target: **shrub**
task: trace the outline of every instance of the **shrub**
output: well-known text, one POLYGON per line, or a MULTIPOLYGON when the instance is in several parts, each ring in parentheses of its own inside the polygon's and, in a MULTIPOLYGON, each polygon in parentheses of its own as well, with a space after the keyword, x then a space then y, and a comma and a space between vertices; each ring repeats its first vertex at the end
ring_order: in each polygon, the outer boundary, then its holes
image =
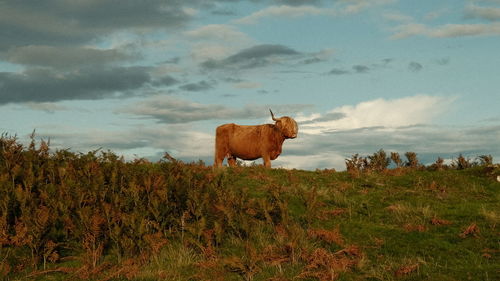
POLYGON ((366 166, 367 162, 366 158, 360 157, 359 154, 355 154, 349 159, 345 159, 346 167, 347 171, 351 176, 358 177, 363 170, 366 166))
POLYGON ((403 166, 402 160, 401 159, 399 153, 395 152, 391 152, 391 160, 393 161, 397 168, 399 168, 403 166))
POLYGON ((388 158, 384 150, 380 149, 379 151, 375 153, 371 156, 368 156, 369 161, 368 162, 368 168, 372 170, 380 172, 386 170, 390 163, 390 158, 388 158))
POLYGON ((459 154, 458 158, 455 160, 454 161, 452 165, 455 169, 461 170, 473 167, 474 166, 474 162, 473 164, 470 159, 467 158, 467 159, 461 154, 459 154))
POLYGON ((406 163, 405 161, 405 166, 411 168, 415 168, 419 167, 419 162, 417 156, 418 155, 414 152, 406 152, 405 155, 407 159, 406 163))
POLYGON ((440 157, 439 156, 435 163, 434 163, 428 168, 431 170, 436 171, 440 171, 448 168, 446 164, 444 164, 444 159, 440 157))
POLYGON ((479 161, 479 165, 484 166, 492 165, 493 163, 493 157, 490 155, 480 155, 478 158, 480 162, 479 161))

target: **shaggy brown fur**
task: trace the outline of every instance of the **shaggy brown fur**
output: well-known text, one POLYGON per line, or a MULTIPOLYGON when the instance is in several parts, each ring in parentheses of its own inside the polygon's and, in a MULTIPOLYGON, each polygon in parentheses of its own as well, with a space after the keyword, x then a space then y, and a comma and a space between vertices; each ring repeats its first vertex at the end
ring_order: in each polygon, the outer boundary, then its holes
POLYGON ((282 152, 282 145, 285 139, 297 137, 298 127, 296 121, 289 117, 283 117, 276 119, 271 112, 275 124, 269 124, 249 126, 243 126, 232 123, 219 126, 216 130, 215 152, 214 163, 214 167, 221 167, 224 158, 227 158, 229 166, 235 166, 237 158, 245 160, 254 160, 262 157, 266 167, 271 167, 271 160, 275 160, 282 152))

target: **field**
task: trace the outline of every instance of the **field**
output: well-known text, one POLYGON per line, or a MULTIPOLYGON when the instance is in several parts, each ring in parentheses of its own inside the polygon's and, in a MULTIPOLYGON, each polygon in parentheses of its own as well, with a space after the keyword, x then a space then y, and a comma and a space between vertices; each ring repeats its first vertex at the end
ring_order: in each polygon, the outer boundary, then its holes
MULTIPOLYGON (((128 162, 110 152, 95 151, 84 154, 62 150, 51 152, 46 142, 22 146, 15 138, 3 136, 0 140, 0 280, 330 280, 500 280, 500 183, 495 179, 500 173, 500 167, 493 165, 461 165, 459 160, 454 167, 405 165, 388 170, 385 164, 379 169, 362 169, 360 165, 345 172, 330 170, 310 171, 240 167, 215 170, 200 163, 183 163, 171 158, 154 163, 141 159, 128 162)), ((370 159, 373 164, 379 152, 370 159)), ((350 164, 362 163, 351 159, 350 164)))

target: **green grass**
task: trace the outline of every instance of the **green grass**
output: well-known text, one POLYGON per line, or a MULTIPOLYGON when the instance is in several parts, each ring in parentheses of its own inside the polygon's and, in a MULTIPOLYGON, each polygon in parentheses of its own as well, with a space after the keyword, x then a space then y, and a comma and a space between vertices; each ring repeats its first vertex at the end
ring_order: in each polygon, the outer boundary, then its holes
POLYGON ((200 164, 137 161, 128 163, 110 153, 100 155, 96 152, 78 155, 67 152, 45 153, 43 149, 9 147, 3 143, 0 162, 0 280, 297 280, 500 280, 500 183, 495 180, 500 168, 475 167, 463 170, 429 171, 425 169, 400 169, 366 173, 353 177, 347 172, 270 169, 259 167, 240 167, 215 170, 200 164))

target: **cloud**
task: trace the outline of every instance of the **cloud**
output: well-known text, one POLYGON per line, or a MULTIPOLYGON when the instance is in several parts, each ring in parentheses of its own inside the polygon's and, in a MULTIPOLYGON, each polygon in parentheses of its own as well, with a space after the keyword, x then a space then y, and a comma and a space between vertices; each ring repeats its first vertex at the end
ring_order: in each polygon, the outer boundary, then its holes
POLYGON ((331 9, 315 7, 316 6, 294 6, 282 5, 280 6, 272 6, 265 8, 250 15, 236 20, 233 22, 236 24, 257 24, 261 19, 273 17, 272 18, 280 17, 289 18, 295 18, 308 16, 315 15, 335 15, 336 11, 331 9))
POLYGON ((223 8, 219 8, 221 9, 216 9, 211 11, 211 14, 221 16, 235 16, 236 14, 236 12, 232 10, 223 8))
POLYGON ((358 129, 368 127, 385 127, 390 128, 415 125, 431 121, 434 117, 439 115, 446 111, 455 99, 449 98, 438 97, 423 95, 414 96, 391 100, 379 99, 363 102, 353 106, 344 106, 331 110, 327 114, 316 118, 311 122, 304 123, 301 129, 305 132, 312 134, 319 134, 329 132, 329 131, 358 129))
POLYGON ((414 36, 425 34, 428 32, 426 26, 422 24, 412 23, 408 24, 399 25, 393 29, 395 32, 391 37, 391 39, 401 39, 414 36))
POLYGON ((395 33, 390 37, 393 39, 401 39, 419 35, 434 38, 451 38, 455 37, 478 36, 491 36, 500 35, 500 22, 492 22, 494 23, 482 24, 479 23, 475 24, 448 24, 435 27, 431 27, 421 24, 414 24, 416 23, 401 25, 394 29, 395 33))
POLYGON ((399 12, 388 12, 382 15, 385 20, 395 22, 407 23, 412 22, 414 21, 413 17, 403 14, 399 12))
POLYGON ((211 24, 209 25, 202 26, 195 29, 184 32, 183 34, 189 42, 191 42, 192 48, 191 55, 194 60, 198 62, 202 62, 211 59, 221 59, 227 56, 228 53, 233 53, 241 49, 255 44, 254 40, 252 39, 244 33, 238 30, 233 26, 221 24, 211 24))
POLYGON ((47 66, 57 68, 79 67, 78 68, 94 65, 104 65, 119 62, 123 62, 137 59, 137 55, 132 55, 116 49, 110 49, 106 50, 84 47, 65 47, 43 46, 35 46, 31 45, 12 49, 7 52, 6 56, 6 60, 12 63, 35 66, 47 66))
POLYGON ((288 47, 280 45, 263 44, 265 45, 258 45, 244 49, 226 58, 219 60, 208 60, 202 63, 201 66, 206 69, 221 69, 225 68, 232 69, 240 69, 261 67, 280 62, 280 61, 285 60, 291 57, 293 58, 302 54, 288 47))
POLYGON ((118 110, 117 113, 137 115, 142 117, 154 119, 161 123, 167 123, 172 124, 211 120, 225 120, 229 121, 237 119, 257 119, 270 118, 269 107, 273 108, 273 111, 277 116, 281 111, 287 115, 293 115, 294 113, 309 107, 311 105, 275 105, 271 106, 265 105, 247 105, 241 108, 237 108, 214 104, 204 104, 187 101, 165 96, 156 96, 133 105, 129 107, 118 110))
POLYGON ((420 63, 416 62, 410 62, 408 65, 408 69, 412 72, 418 72, 423 69, 423 67, 420 63))
POLYGON ((442 58, 434 60, 434 61, 436 64, 444 66, 444 65, 448 65, 450 62, 450 58, 446 57, 448 58, 442 58))
POLYGON ((179 81, 173 77, 169 75, 165 75, 163 76, 158 78, 153 81, 152 84, 154 86, 169 86, 174 85, 179 83, 179 81))
POLYGON ((233 83, 233 87, 235 88, 242 89, 252 89, 261 88, 262 86, 262 84, 257 82, 245 81, 240 81, 242 82, 233 83))
POLYGON ((396 2, 396 0, 339 0, 338 3, 342 6, 341 10, 342 14, 356 14, 373 7, 376 6, 391 4, 396 2))
POLYGON ((473 5, 469 5, 465 10, 465 14, 466 18, 484 19, 492 21, 500 20, 500 8, 496 7, 484 7, 473 5))
POLYGON ((328 72, 328 74, 333 75, 343 75, 351 73, 349 71, 337 68, 335 68, 333 69, 332 70, 328 72))
POLYGON ((63 2, 56 0, 48 0, 41 2, 19 1, 3 2, 0 11, 0 50, 6 50, 13 46, 42 45, 61 45, 65 46, 85 43, 113 32, 127 30, 148 30, 154 28, 168 29, 178 27, 188 22, 193 16, 185 7, 186 3, 197 4, 192 1, 172 1, 152 0, 144 2, 126 1, 117 2, 112 0, 90 1, 69 1, 63 2))
POLYGON ((333 8, 327 8, 311 5, 317 3, 318 5, 320 1, 294 0, 283 1, 281 1, 288 5, 270 6, 239 19, 232 21, 236 24, 256 24, 263 19, 270 18, 297 18, 311 16, 338 16, 356 14, 364 11, 375 6, 385 5, 393 3, 397 0, 338 0, 333 8))
POLYGON ((150 74, 149 75, 150 68, 144 67, 123 67, 103 68, 98 67, 94 68, 86 68, 68 72, 61 73, 39 68, 29 69, 21 73, 0 72, 0 104, 24 102, 52 102, 64 100, 85 99, 99 99, 130 95, 131 91, 139 89, 152 81, 150 74))
POLYGON ((249 36, 239 31, 234 27, 228 25, 218 24, 211 24, 209 25, 203 26, 196 29, 185 32, 184 34, 188 37, 192 39, 199 39, 220 40, 226 41, 239 40, 247 40, 249 36))
POLYGON ((485 36, 500 35, 500 23, 493 23, 489 24, 449 24, 433 29, 432 29, 427 32, 428 36, 433 37, 439 37, 443 38, 448 37, 476 36, 485 36))
POLYGON ((307 118, 304 120, 298 122, 302 125, 312 124, 316 124, 322 122, 326 122, 339 120, 346 117, 346 113, 336 112, 330 112, 322 115, 314 116, 311 118, 307 118))
POLYGON ((194 92, 205 91, 210 90, 214 88, 214 81, 207 81, 203 80, 195 83, 191 83, 185 84, 179 87, 181 89, 187 91, 194 92))
POLYGON ((307 56, 304 60, 299 63, 304 64, 311 64, 318 63, 322 62, 327 61, 332 57, 335 51, 334 50, 334 49, 327 48, 318 52, 309 54, 307 56))
POLYGON ((68 107, 54 103, 48 102, 37 103, 33 102, 29 102, 21 104, 27 108, 32 110, 43 111, 47 113, 54 113, 58 111, 66 111, 70 110, 68 107))
POLYGON ((370 71, 370 68, 368 66, 362 65, 355 65, 351 68, 357 73, 366 73, 370 71))
POLYGON ((306 4, 318 4, 323 0, 274 0, 279 3, 283 3, 287 5, 291 5, 298 6, 306 4))

